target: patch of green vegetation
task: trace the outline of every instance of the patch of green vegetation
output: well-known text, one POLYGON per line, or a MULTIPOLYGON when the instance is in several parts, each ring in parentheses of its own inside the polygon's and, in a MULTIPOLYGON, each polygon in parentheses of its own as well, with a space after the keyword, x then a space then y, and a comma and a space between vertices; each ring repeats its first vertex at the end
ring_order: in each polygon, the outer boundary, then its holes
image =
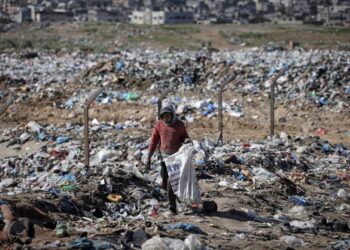
POLYGON ((88 27, 84 27, 82 30, 83 32, 88 33, 96 33, 98 31, 98 27, 94 26, 86 26, 88 27))
POLYGON ((305 26, 300 26, 300 29, 307 32, 319 33, 323 34, 336 35, 350 35, 350 27, 339 27, 341 26, 333 27, 327 27, 315 25, 303 25, 305 26))
POLYGON ((156 42, 161 43, 165 43, 174 42, 174 37, 164 34, 157 34, 153 36, 153 40, 156 42))
POLYGON ((218 32, 222 38, 227 39, 229 39, 231 37, 229 33, 225 31, 222 30, 218 31, 218 32))
POLYGON ((56 29, 51 27, 48 27, 43 30, 47 33, 55 33, 58 31, 56 29))
POLYGON ((4 38, 0 38, 0 50, 3 51, 3 50, 11 48, 14 49, 18 48, 17 40, 16 42, 14 39, 4 38))
POLYGON ((286 26, 282 25, 276 25, 276 29, 281 30, 287 30, 288 28, 286 26))
POLYGON ((334 28, 328 27, 319 31, 321 33, 337 35, 350 35, 350 27, 338 27, 334 28))
POLYGON ((108 39, 106 40, 113 39, 117 38, 117 37, 116 33, 112 32, 105 32, 107 33, 102 33, 102 35, 100 35, 104 38, 102 39, 108 39))
POLYGON ((21 40, 20 47, 24 49, 30 48, 33 48, 33 44, 31 40, 23 40, 22 42, 21 40))
POLYGON ((200 28, 198 26, 191 24, 186 24, 188 25, 182 24, 180 25, 161 25, 160 27, 162 30, 174 32, 178 34, 185 34, 194 33, 198 33, 200 32, 200 28))

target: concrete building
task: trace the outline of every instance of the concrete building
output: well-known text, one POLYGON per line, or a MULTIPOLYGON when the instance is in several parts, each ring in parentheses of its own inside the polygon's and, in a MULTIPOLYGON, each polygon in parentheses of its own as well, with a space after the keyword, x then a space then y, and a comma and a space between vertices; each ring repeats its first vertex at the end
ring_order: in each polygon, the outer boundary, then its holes
POLYGON ((120 21, 121 19, 120 15, 116 12, 104 10, 89 10, 88 13, 88 20, 91 21, 120 21))
POLYGON ((303 24, 303 20, 301 20, 293 16, 281 15, 275 15, 271 20, 273 23, 278 24, 292 24, 294 25, 299 24, 303 24))
MULTIPOLYGON (((324 7, 326 8, 319 8, 317 16, 317 20, 321 22, 326 26, 346 25, 350 25, 350 7, 346 8, 346 7, 341 9, 341 11, 334 11, 334 9, 329 7, 324 7)), ((336 9, 339 10, 340 8, 336 9)))
POLYGON ((37 22, 61 22, 70 21, 73 19, 73 15, 71 12, 67 12, 50 10, 42 10, 44 11, 39 11, 35 13, 35 17, 34 21, 37 22))
POLYGON ((138 10, 133 11, 130 17, 130 22, 134 24, 160 25, 163 24, 178 24, 193 23, 194 21, 194 16, 192 11, 184 10, 180 8, 174 9, 167 9, 160 11, 154 11, 150 9, 146 9, 141 11, 136 11, 138 10))
POLYGON ((274 11, 274 7, 272 3, 268 0, 254 0, 256 7, 256 11, 266 13, 270 13, 274 11))
POLYGON ((0 23, 7 23, 11 22, 10 18, 8 14, 0 10, 0 23))
POLYGON ((32 16, 31 9, 27 7, 21 7, 18 12, 14 17, 15 20, 14 21, 18 23, 32 22, 33 21, 32 16))
POLYGON ((1 8, 2 11, 12 16, 18 13, 19 9, 19 7, 22 5, 18 2, 13 0, 2 0, 2 2, 0 2, 1 8))

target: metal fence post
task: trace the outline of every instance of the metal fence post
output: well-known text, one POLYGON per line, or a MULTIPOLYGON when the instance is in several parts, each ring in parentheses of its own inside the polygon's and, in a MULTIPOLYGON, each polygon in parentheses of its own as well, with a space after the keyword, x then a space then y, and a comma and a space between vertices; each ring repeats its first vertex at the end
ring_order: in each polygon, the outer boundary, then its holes
POLYGON ((89 149, 89 107, 91 104, 102 91, 102 87, 101 89, 98 89, 86 102, 84 106, 84 163, 85 167, 89 167, 89 156, 90 158, 89 149))

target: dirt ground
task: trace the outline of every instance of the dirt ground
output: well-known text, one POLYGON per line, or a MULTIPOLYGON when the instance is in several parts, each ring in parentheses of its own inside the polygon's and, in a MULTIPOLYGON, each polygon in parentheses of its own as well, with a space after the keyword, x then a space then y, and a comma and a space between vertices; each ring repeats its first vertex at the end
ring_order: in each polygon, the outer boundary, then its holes
MULTIPOLYGON (((320 136, 324 139, 328 140, 332 143, 342 143, 350 148, 350 139, 349 134, 350 120, 349 116, 343 113, 328 111, 318 107, 305 107, 303 111, 288 104, 276 103, 275 112, 275 134, 278 135, 281 131, 294 136, 313 136, 318 135, 314 132, 319 128, 325 128, 326 134, 320 136)), ((235 140, 249 141, 250 140, 260 140, 266 138, 269 134, 270 125, 269 118, 269 100, 265 98, 263 101, 249 103, 243 99, 243 108, 246 115, 242 118, 235 118, 224 113, 224 141, 229 142, 235 140)), ((39 100, 28 105, 20 104, 14 104, 1 119, 0 127, 6 127, 10 122, 14 126, 24 125, 30 121, 34 120, 44 125, 51 124, 64 124, 68 122, 83 124, 83 110, 80 106, 72 110, 62 109, 53 107, 53 102, 45 100, 39 100)), ((90 120, 96 119, 100 122, 123 122, 129 119, 142 120, 149 129, 129 129, 120 133, 132 134, 142 132, 151 133, 151 129, 156 117, 156 105, 146 105, 136 102, 117 102, 110 104, 99 104, 95 103, 91 106, 90 113, 90 120)), ((200 139, 206 137, 216 139, 219 133, 217 116, 210 118, 199 116, 190 123, 186 123, 191 138, 196 139, 200 139)), ((229 102, 243 97, 228 93, 222 101, 229 102)), ((213 96, 212 100, 216 101, 216 96, 213 96)))

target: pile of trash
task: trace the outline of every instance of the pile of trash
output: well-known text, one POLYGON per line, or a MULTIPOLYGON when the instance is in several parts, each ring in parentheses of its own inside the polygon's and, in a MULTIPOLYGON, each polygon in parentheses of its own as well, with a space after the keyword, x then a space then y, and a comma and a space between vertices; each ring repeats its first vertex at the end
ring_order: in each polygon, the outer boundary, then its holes
MULTIPOLYGON (((104 86, 106 90, 100 98, 100 102, 107 103, 116 100, 135 100, 142 96, 129 91, 147 90, 158 94, 166 89, 175 88, 179 91, 198 90, 204 93, 211 100, 207 100, 205 106, 207 110, 200 110, 204 114, 211 113, 215 106, 216 98, 211 95, 217 92, 220 85, 228 75, 236 75, 239 80, 234 86, 229 84, 227 88, 239 95, 247 95, 254 99, 269 92, 271 77, 284 68, 289 68, 277 81, 276 90, 276 98, 282 102, 293 102, 299 109, 309 105, 328 110, 341 111, 349 109, 350 82, 349 52, 343 51, 331 51, 315 50, 305 51, 301 49, 289 51, 266 51, 258 48, 240 51, 200 52, 180 51, 141 50, 121 51, 117 55, 105 54, 86 54, 77 52, 64 54, 32 53, 36 56, 28 56, 14 53, 0 55, 0 80, 15 92, 20 87, 33 95, 49 96, 56 92, 63 92, 62 87, 72 82, 91 89, 91 86, 104 86), (116 86, 126 89, 124 93, 114 91, 116 86)), ((243 115, 241 108, 236 102, 225 105, 225 109, 233 115, 239 117, 243 115), (228 105, 235 106, 228 109, 228 105)), ((66 100, 65 108, 72 108, 86 90, 82 90, 66 100)), ((147 97, 138 100, 154 102, 154 98, 147 97)), ((189 108, 204 106, 192 103, 189 108)), ((187 105, 185 98, 181 103, 187 105)), ((21 95, 28 96, 28 92, 21 95)))
MULTIPOLYGON (((229 75, 234 74, 239 81, 225 87, 231 101, 224 101, 222 108, 226 115, 242 119, 246 114, 244 104, 238 96, 244 96, 246 102, 254 103, 262 100, 269 95, 271 80, 281 70, 287 70, 276 82, 276 101, 303 111, 309 106, 323 111, 349 113, 350 83, 349 52, 312 50, 268 51, 261 49, 250 50, 209 52, 142 50, 121 51, 116 54, 86 54, 79 52, 62 54, 34 53, 0 55, 0 101, 12 93, 17 97, 16 105, 38 102, 37 113, 42 112, 42 103, 50 105, 61 112, 81 112, 87 100, 98 88, 103 87, 103 91, 96 97, 95 107, 111 107, 115 105, 134 108, 138 116, 121 116, 125 120, 108 117, 106 121, 91 118, 90 129, 89 167, 85 165, 83 133, 83 121, 66 119, 62 124, 39 121, 34 118, 13 127, 3 122, 0 134, 0 193, 0 243, 3 247, 13 243, 48 249, 116 249, 120 248, 143 249, 199 249, 232 248, 233 243, 242 248, 256 244, 270 244, 274 247, 322 247, 326 244, 332 244, 333 249, 345 249, 349 246, 350 180, 350 149, 340 143, 332 143, 317 136, 292 136, 285 133, 258 141, 233 140, 220 145, 213 138, 205 138, 199 133, 193 141, 193 163, 201 192, 202 204, 179 204, 179 215, 168 214, 167 193, 160 188, 159 165, 155 154, 151 171, 145 171, 151 124, 139 109, 154 110, 162 93, 171 90, 169 99, 175 103, 180 119, 190 123, 205 117, 207 121, 218 115, 217 93, 229 75)), ((322 127, 315 132, 321 136, 326 132, 322 127)), ((262 248, 267 245, 255 245, 262 248)))
MULTIPOLYGON (((151 223, 167 211, 166 193, 158 187, 159 171, 156 164, 151 172, 142 172, 147 156, 147 137, 129 138, 120 135, 113 137, 114 127, 103 127, 104 133, 114 138, 94 143, 91 152, 91 167, 86 168, 79 136, 82 130, 80 126, 68 125, 59 128, 52 125, 45 127, 35 122, 29 122, 21 135, 11 140, 9 136, 15 134, 15 129, 9 129, 4 132, 2 142, 7 143, 9 147, 21 147, 30 141, 47 142, 38 151, 24 156, 11 156, 0 160, 1 172, 0 190, 5 203, 10 202, 12 196, 20 195, 41 194, 41 208, 61 218, 56 223, 56 234, 60 237, 85 232, 92 234, 105 230, 115 223, 151 223), (67 220, 66 215, 75 216, 73 220, 67 220), (71 232, 66 228, 70 224, 71 232)), ((258 142, 243 143, 239 142, 218 146, 209 138, 199 141, 192 141, 195 152, 193 160, 200 183, 214 185, 221 190, 221 195, 227 192, 241 192, 235 195, 242 207, 229 210, 230 217, 279 226, 287 235, 280 235, 282 242, 292 242, 294 246, 303 246, 309 242, 289 234, 319 230, 334 232, 349 233, 349 228, 346 222, 337 218, 326 218, 322 213, 350 213, 349 180, 350 150, 341 144, 332 144, 317 137, 291 137, 284 133, 277 137, 258 142), (254 193, 270 207, 256 210, 240 202, 241 196, 254 193), (274 197, 266 198, 274 192, 274 197), (322 190, 323 195, 317 195, 322 190)), ((155 237, 144 243, 141 249, 152 249, 153 242, 158 242, 165 249, 176 249, 175 245, 185 249, 197 249, 180 240, 155 237)), ((206 234, 201 228, 192 224, 181 223, 165 226, 159 230, 163 232, 178 229, 191 233, 206 234)), ((94 241, 87 239, 78 239, 81 244, 95 245, 94 241)), ((209 194, 201 193, 204 198, 214 198, 219 194, 213 194, 207 190, 209 194)), ((185 214, 189 211, 183 207, 181 211, 185 214)), ((39 201, 35 198, 31 201, 35 204, 39 201)), ((93 133, 99 133, 97 128, 93 133)), ((195 242, 199 240, 190 238, 195 242)))

